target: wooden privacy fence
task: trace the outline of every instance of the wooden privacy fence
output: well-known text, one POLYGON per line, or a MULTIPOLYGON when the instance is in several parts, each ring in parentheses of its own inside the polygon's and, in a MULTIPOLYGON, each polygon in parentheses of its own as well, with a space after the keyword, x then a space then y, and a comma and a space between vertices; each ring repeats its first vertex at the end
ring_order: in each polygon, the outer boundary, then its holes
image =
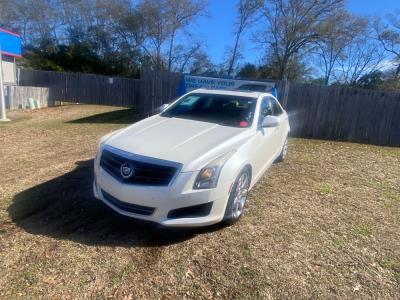
POLYGON ((67 102, 73 102, 91 104, 95 104, 110 105, 132 107, 138 106, 139 102, 139 97, 140 79, 134 79, 87 74, 76 73, 58 72, 36 70, 20 69, 18 74, 19 80, 19 85, 23 86, 28 85, 30 86, 49 87, 49 98, 54 104, 60 101, 67 102))
POLYGON ((70 102, 131 107, 137 108, 141 116, 148 116, 153 113, 155 109, 164 103, 168 103, 172 99, 178 96, 178 89, 183 75, 179 73, 145 71, 141 72, 141 79, 136 79, 87 74, 21 69, 19 71, 19 84, 23 86, 30 85, 49 88, 49 98, 52 103, 62 102, 70 102))
POLYGON ((140 81, 140 93, 141 103, 138 108, 139 112, 142 116, 148 116, 155 112, 153 111, 163 104, 171 102, 174 98, 178 97, 179 86, 183 78, 183 75, 179 73, 172 73, 164 71, 155 72, 151 71, 142 71, 140 81))
POLYGON ((394 93, 371 90, 357 89, 336 86, 330 87, 290 83, 287 107, 286 108, 290 115, 290 122, 292 129, 291 136, 300 137, 368 143, 380 145, 400 146, 400 93, 394 93))

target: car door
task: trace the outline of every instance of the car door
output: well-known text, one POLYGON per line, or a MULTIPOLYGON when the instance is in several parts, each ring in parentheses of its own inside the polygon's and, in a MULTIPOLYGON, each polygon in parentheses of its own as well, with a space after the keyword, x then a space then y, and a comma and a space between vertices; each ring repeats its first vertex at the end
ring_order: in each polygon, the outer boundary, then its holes
POLYGON ((277 155, 279 155, 287 136, 289 130, 288 125, 288 117, 287 115, 282 108, 279 103, 275 98, 271 97, 271 100, 273 115, 278 117, 282 120, 281 121, 278 127, 276 127, 275 141, 278 148, 277 149, 277 155))
POLYGON ((274 158, 277 148, 276 144, 277 142, 277 132, 276 128, 265 128, 261 127, 262 120, 267 116, 274 114, 273 109, 273 104, 270 97, 267 96, 262 99, 260 104, 260 108, 258 120, 258 125, 256 135, 254 141, 254 156, 253 161, 254 177, 257 181, 264 172, 269 165, 273 162, 274 158))

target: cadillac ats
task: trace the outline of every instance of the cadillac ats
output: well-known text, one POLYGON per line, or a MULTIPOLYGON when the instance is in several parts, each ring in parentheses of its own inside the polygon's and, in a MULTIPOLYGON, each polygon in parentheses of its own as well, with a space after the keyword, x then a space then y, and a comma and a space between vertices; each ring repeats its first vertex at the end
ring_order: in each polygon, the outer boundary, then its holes
POLYGON ((162 112, 134 124, 126 128, 110 133, 101 139, 94 166, 95 177, 93 185, 94 196, 122 215, 155 222, 165 226, 204 226, 220 222, 231 224, 237 221, 243 215, 249 190, 253 187, 273 162, 285 160, 288 148, 287 139, 290 128, 287 114, 273 95, 261 92, 229 91, 199 89, 184 95, 169 105, 164 105, 162 112))

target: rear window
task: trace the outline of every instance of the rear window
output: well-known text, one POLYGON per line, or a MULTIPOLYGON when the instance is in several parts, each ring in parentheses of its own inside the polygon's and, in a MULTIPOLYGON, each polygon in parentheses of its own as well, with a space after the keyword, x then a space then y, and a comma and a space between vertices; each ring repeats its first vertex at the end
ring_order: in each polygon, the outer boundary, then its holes
POLYGON ((266 88, 268 87, 266 85, 258 84, 245 84, 238 87, 237 90, 245 90, 249 91, 264 92, 268 90, 270 90, 270 88, 266 88))

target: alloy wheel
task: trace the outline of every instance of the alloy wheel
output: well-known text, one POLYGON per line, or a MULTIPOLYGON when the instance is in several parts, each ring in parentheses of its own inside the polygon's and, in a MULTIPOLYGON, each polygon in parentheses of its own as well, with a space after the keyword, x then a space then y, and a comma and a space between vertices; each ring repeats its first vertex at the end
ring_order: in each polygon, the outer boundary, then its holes
POLYGON ((244 210, 245 205, 247 198, 248 191, 249 185, 249 176, 248 172, 243 172, 239 178, 237 184, 236 189, 234 192, 233 208, 232 213, 233 218, 238 219, 242 214, 244 210))

